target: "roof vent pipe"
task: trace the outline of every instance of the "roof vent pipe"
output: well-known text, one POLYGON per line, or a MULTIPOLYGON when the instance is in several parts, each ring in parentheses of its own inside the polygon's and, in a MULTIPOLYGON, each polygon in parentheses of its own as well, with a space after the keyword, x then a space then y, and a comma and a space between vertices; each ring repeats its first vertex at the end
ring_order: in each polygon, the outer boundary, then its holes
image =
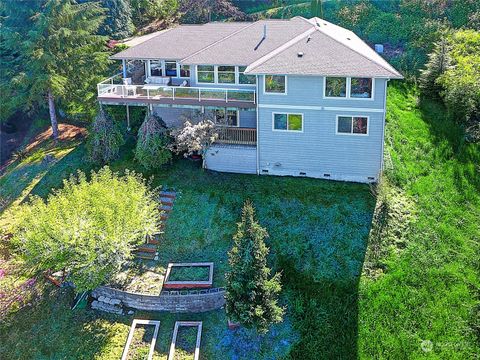
POLYGON ((267 26, 268 25, 264 24, 263 35, 263 39, 265 39, 267 35, 267 26))

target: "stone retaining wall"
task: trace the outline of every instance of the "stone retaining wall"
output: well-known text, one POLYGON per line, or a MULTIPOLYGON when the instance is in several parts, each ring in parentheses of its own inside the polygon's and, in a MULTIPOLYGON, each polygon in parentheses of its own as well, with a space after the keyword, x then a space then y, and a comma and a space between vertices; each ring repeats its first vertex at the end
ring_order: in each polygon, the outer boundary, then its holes
POLYGON ((165 311, 174 313, 189 312, 204 312, 222 308, 225 304, 225 292, 224 288, 217 288, 205 290, 181 291, 164 291, 158 296, 133 293, 107 287, 100 287, 92 291, 92 296, 98 300, 109 302, 115 302, 120 301, 119 306, 132 308, 137 310, 158 311, 165 311))

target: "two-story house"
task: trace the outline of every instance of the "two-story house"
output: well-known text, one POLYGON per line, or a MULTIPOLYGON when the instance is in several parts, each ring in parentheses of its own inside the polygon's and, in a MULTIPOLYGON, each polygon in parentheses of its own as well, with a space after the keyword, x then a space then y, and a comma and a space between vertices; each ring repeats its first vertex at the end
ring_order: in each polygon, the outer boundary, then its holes
POLYGON ((289 20, 262 20, 251 23, 242 22, 210 23, 203 25, 182 25, 148 36, 148 39, 111 57, 123 61, 123 73, 104 81, 98 85, 98 99, 101 103, 131 106, 148 106, 170 126, 180 126, 183 118, 194 112, 209 112, 221 127, 219 139, 208 151, 205 162, 207 168, 219 171, 258 174, 301 176, 361 182, 376 181, 382 169, 387 85, 388 79, 401 79, 402 75, 352 32, 321 19, 296 17, 289 20))

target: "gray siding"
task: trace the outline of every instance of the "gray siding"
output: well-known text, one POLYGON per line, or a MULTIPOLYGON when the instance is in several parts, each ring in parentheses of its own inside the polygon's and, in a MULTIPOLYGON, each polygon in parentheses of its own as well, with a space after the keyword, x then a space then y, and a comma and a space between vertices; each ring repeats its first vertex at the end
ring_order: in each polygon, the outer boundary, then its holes
POLYGON ((256 111, 252 111, 240 110, 239 113, 239 122, 240 127, 249 128, 256 128, 256 120, 257 122, 256 115, 256 111))
POLYGON ((256 174, 256 146, 224 145, 218 144, 211 147, 210 148, 206 155, 205 164, 207 169, 223 172, 227 172, 251 174, 256 174))

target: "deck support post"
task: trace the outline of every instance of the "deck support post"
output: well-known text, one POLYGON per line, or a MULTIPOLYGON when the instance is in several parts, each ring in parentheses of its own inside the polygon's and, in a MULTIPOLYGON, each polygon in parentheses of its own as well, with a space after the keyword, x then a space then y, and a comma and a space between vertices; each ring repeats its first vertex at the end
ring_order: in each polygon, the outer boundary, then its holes
POLYGON ((126 60, 124 59, 122 59, 122 68, 123 78, 126 78, 127 77, 127 73, 126 60))
POLYGON ((126 104, 126 110, 127 126, 127 130, 129 133, 131 129, 130 126, 130 119, 129 110, 129 106, 130 105, 126 104))

